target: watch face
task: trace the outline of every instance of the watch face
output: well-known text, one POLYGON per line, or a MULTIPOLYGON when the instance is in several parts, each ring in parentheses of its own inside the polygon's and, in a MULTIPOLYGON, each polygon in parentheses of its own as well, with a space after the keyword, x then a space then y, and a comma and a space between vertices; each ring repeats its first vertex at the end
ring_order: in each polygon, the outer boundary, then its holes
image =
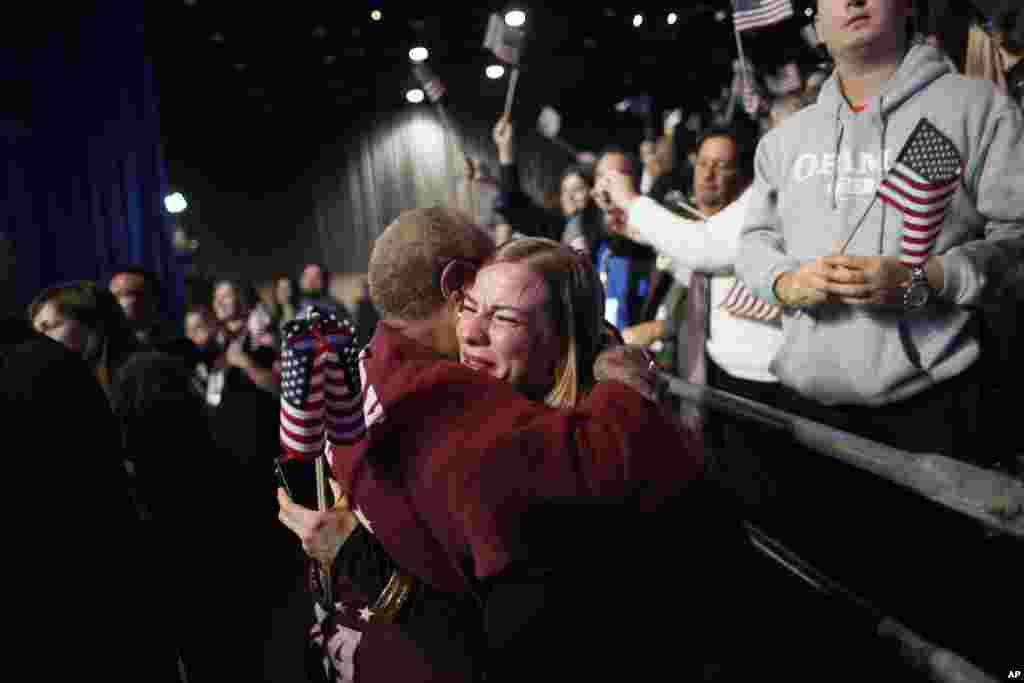
POLYGON ((930 291, 927 285, 923 284, 913 284, 907 291, 905 297, 905 305, 909 308, 918 308, 924 306, 929 300, 930 291))

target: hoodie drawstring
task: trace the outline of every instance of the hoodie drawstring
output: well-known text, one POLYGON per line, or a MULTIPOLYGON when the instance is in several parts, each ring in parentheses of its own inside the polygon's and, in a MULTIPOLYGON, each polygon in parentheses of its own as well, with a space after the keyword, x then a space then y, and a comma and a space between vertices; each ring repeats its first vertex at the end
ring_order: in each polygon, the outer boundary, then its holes
POLYGON ((840 115, 841 103, 838 103, 835 111, 834 124, 834 161, 832 165, 832 176, 830 198, 833 211, 838 210, 838 202, 837 198, 838 186, 838 169, 842 138, 844 133, 844 126, 841 120, 840 115))
MULTIPOLYGON (((877 192, 888 171, 885 166, 886 157, 885 152, 885 141, 887 129, 887 117, 884 116, 882 105, 882 100, 880 97, 879 102, 879 116, 881 123, 879 176, 876 182, 876 191, 875 195, 877 198, 877 192)), ((879 240, 878 255, 883 256, 885 247, 886 222, 887 214, 887 203, 883 201, 882 206, 881 226, 879 233, 879 240)))

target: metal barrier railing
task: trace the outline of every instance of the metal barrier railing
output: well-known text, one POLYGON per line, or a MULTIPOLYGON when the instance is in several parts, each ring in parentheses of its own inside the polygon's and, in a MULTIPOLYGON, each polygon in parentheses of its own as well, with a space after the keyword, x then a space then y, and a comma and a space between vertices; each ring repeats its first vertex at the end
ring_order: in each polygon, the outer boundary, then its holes
POLYGON ((874 441, 714 388, 688 383, 669 373, 660 373, 670 393, 698 406, 728 413, 790 434, 796 441, 817 452, 874 474, 914 492, 938 504, 975 519, 993 533, 1006 534, 1024 541, 1024 482, 1002 473, 936 454, 912 453, 874 441))
POLYGON ((940 683, 994 683, 995 679, 955 652, 930 641, 818 570, 755 525, 745 522, 746 530, 751 543, 756 549, 822 594, 842 600, 870 617, 874 626, 874 635, 883 640, 894 641, 899 645, 900 655, 913 669, 927 675, 930 680, 940 683))
MULTIPOLYGON (((867 471, 979 522, 990 532, 1024 540, 1024 483, 1009 476, 936 454, 910 453, 714 388, 688 383, 668 373, 659 373, 671 394, 700 407, 730 414, 790 434, 794 440, 819 453, 867 471)), ((840 599, 871 617, 876 637, 898 643, 903 660, 933 680, 942 683, 989 683, 995 679, 956 653, 930 641, 820 571, 754 524, 745 521, 746 534, 754 548, 820 593, 840 599)))

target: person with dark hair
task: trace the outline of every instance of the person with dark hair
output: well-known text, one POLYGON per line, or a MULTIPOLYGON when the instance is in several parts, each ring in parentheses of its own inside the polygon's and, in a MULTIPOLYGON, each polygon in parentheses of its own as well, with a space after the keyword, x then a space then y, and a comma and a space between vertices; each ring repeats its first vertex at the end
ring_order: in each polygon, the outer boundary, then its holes
MULTIPOLYGON (((661 255, 671 260, 676 279, 690 284, 685 310, 677 310, 673 319, 656 321, 625 330, 627 342, 646 343, 655 338, 677 345, 675 372, 687 379, 761 402, 774 405, 778 384, 770 365, 782 341, 779 309, 755 298, 736 277, 735 266, 740 234, 750 196, 748 188, 754 176, 753 155, 755 140, 750 126, 712 127, 700 136, 693 203, 706 220, 682 217, 638 193, 628 175, 609 173, 597 187, 627 214, 623 234, 637 241, 652 245, 661 255)), ((760 454, 791 448, 788 437, 783 438, 748 421, 717 413, 714 420, 707 422, 708 437, 716 456, 712 473, 753 507, 774 494, 774 485, 760 461, 760 454)))
POLYGON ((232 280, 222 280, 215 285, 213 292, 213 307, 219 326, 217 341, 220 348, 224 349, 222 377, 211 379, 207 402, 216 407, 220 402, 220 395, 227 381, 232 381, 239 387, 253 387, 275 395, 278 388, 278 378, 274 371, 274 363, 277 358, 277 346, 260 343, 250 324, 254 307, 254 294, 250 288, 232 280))
POLYGON ((1000 50, 1006 72, 1005 77, 1008 95, 1024 109, 1024 10, 1018 0, 1004 0, 992 19, 992 34, 1000 50))
POLYGON ((297 315, 301 315, 304 310, 311 306, 315 306, 321 310, 333 313, 339 313, 339 306, 329 295, 328 290, 331 278, 331 274, 326 265, 319 263, 309 263, 303 268, 298 281, 298 294, 297 315))
POLYGON ((758 149, 756 177, 742 235, 736 270, 763 298, 784 307, 784 342, 771 366, 785 388, 786 403, 795 412, 899 448, 965 459, 1000 457, 998 449, 976 449, 986 432, 981 428, 983 373, 979 307, 1012 282, 1024 248, 1024 115, 989 82, 954 74, 944 55, 930 45, 908 42, 905 29, 913 9, 910 0, 818 0, 817 26, 837 65, 816 103, 798 112, 764 137, 758 149))
POLYGON ((281 275, 276 278, 274 282, 274 298, 281 312, 280 319, 282 326, 288 322, 295 319, 298 313, 298 298, 297 287, 293 281, 292 277, 287 275, 281 275))
POLYGON ((262 647, 273 598, 280 595, 283 583, 273 575, 266 559, 282 549, 268 542, 274 537, 269 508, 264 497, 269 477, 262 483, 245 479, 243 470, 212 438, 202 397, 194 391, 191 370, 180 357, 150 351, 134 354, 118 371, 112 391, 112 405, 120 426, 125 455, 132 464, 138 505, 145 511, 141 547, 151 559, 144 569, 150 583, 160 591, 161 619, 146 636, 179 657, 189 682, 262 679, 262 660, 251 653, 262 647), (210 617, 211 606, 225 602, 225 582, 211 578, 209 562, 215 556, 246 564, 246 572, 233 572, 230 593, 235 596, 226 620, 210 617), (223 506, 238 511, 229 534, 209 523, 208 510, 223 506))
MULTIPOLYGON (((655 265, 655 252, 648 246, 632 242, 620 234, 625 215, 618 207, 611 203, 604 192, 596 191, 596 185, 592 195, 602 214, 602 233, 592 253, 606 291, 605 320, 622 330, 644 321, 640 318, 650 282, 650 277, 655 265)), ((595 166, 595 183, 599 185, 605 175, 613 172, 631 176, 635 188, 640 181, 639 164, 628 152, 617 146, 606 147, 595 166)))
POLYGON ((497 150, 501 173, 500 193, 496 210, 500 212, 509 223, 512 235, 543 237, 556 240, 588 253, 594 258, 602 235, 601 216, 590 195, 593 184, 593 175, 591 167, 581 164, 571 164, 561 172, 558 184, 560 212, 535 204, 522 189, 516 157, 514 125, 507 116, 502 116, 495 125, 492 134, 497 150))
POLYGON ((122 308, 140 343, 149 346, 156 346, 169 339, 170 332, 161 318, 162 289, 157 276, 147 269, 137 266, 130 266, 115 270, 109 281, 109 288, 122 308))
POLYGON ((148 556, 139 552, 142 539, 121 455, 121 445, 116 422, 93 370, 78 352, 34 331, 23 319, 0 318, 0 412, 20 444, 37 444, 31 450, 11 448, 5 461, 8 506, 27 514, 7 528, 5 541, 12 559, 5 563, 5 582, 20 595, 6 601, 6 617, 18 625, 7 642, 6 665, 32 679, 51 679, 58 670, 101 675, 117 680, 176 681, 174 655, 149 636, 160 620, 158 589, 146 580, 152 567, 148 556), (118 631, 115 638, 107 628, 78 628, 61 620, 69 614, 71 604, 75 614, 101 616, 118 631), (149 603, 155 609, 139 610, 142 603, 149 603))
POLYGON ((35 330, 61 343, 70 350, 80 354, 90 367, 103 390, 109 392, 113 376, 129 355, 139 349, 137 339, 120 305, 112 294, 90 281, 75 281, 46 288, 35 297, 27 311, 28 318, 35 330))

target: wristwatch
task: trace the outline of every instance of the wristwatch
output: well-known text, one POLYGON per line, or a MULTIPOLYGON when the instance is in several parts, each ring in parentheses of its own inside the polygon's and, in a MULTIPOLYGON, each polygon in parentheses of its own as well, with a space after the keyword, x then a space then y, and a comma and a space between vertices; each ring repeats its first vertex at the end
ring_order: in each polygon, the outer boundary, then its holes
POLYGON ((911 279, 904 292, 904 308, 911 311, 918 310, 927 305, 930 301, 934 292, 928 282, 927 276, 923 266, 913 266, 911 269, 912 274, 911 279))

